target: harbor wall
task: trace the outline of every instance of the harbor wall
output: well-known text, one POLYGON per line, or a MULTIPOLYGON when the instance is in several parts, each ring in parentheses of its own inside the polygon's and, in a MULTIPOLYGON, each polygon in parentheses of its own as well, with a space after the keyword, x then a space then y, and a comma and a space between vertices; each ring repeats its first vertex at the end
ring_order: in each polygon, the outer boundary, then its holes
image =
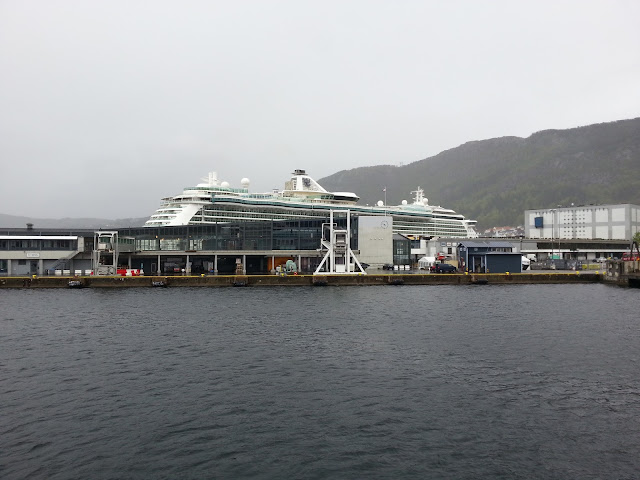
POLYGON ((608 261, 607 264, 606 274, 603 281, 621 286, 636 287, 640 287, 640 260, 628 261, 615 260, 613 261, 608 261))
POLYGON ((552 273, 484 274, 380 274, 358 275, 291 275, 287 276, 267 275, 157 276, 122 277, 112 276, 53 277, 47 276, 15 277, 0 277, 0 288, 123 288, 136 287, 140 288, 161 287, 229 287, 308 286, 357 286, 380 285, 448 285, 497 284, 551 284, 574 283, 591 283, 603 281, 604 275, 600 273, 588 273, 573 272, 569 273, 552 273))

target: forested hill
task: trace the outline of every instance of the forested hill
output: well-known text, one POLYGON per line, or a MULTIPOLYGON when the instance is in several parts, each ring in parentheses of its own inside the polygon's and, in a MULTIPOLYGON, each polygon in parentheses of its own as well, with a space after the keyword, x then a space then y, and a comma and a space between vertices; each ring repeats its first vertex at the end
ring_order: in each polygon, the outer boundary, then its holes
POLYGON ((344 170, 318 181, 329 191, 353 191, 361 197, 360 204, 371 204, 383 198, 382 188, 386 186, 387 204, 398 204, 404 199, 411 201, 411 191, 420 186, 431 204, 451 208, 469 218, 478 220, 479 229, 509 225, 515 226, 524 223, 524 210, 574 204, 631 203, 640 204, 640 118, 561 130, 547 130, 536 133, 527 138, 507 137, 469 142, 431 157, 403 166, 385 165, 344 170))

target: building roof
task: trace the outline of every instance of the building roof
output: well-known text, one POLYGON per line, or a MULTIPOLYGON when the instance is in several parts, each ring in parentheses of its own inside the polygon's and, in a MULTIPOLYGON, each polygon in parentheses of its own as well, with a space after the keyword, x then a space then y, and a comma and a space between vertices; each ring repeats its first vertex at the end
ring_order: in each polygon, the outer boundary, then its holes
POLYGON ((510 255, 517 256, 521 256, 523 255, 519 252, 505 252, 497 251, 499 252, 493 251, 488 252, 473 253, 470 255, 490 255, 494 256, 507 255, 512 256, 510 255))
POLYGON ((530 212, 546 212, 566 210, 585 209, 607 208, 624 207, 630 206, 631 207, 640 208, 640 205, 629 203, 620 203, 618 204, 590 204, 570 205, 568 206, 564 205, 556 207, 544 208, 531 209, 525 210, 525 213, 530 212))
POLYGON ((486 241, 470 240, 466 240, 458 243, 459 245, 468 248, 513 248, 513 244, 509 242, 505 241, 486 241))
POLYGON ((392 235, 393 240, 405 240, 410 241, 411 239, 407 236, 401 234, 395 233, 392 235))

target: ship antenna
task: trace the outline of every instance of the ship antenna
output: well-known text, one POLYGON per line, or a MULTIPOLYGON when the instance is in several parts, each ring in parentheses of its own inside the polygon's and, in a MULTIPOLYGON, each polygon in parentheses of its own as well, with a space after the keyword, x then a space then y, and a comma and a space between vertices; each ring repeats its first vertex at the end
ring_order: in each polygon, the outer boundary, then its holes
POLYGON ((415 193, 415 197, 414 202, 417 203, 421 203, 423 200, 423 196, 424 190, 419 186, 417 189, 417 190, 411 192, 411 193, 415 193))

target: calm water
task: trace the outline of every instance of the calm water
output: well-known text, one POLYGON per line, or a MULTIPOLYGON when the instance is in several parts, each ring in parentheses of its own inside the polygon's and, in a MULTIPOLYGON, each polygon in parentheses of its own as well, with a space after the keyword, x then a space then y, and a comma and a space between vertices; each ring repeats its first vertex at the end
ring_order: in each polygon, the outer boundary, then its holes
POLYGON ((486 478, 628 479, 640 477, 640 291, 599 285, 497 286, 464 286, 194 289, 58 290, 0 290, 0 477, 5 479, 208 478, 486 478))

